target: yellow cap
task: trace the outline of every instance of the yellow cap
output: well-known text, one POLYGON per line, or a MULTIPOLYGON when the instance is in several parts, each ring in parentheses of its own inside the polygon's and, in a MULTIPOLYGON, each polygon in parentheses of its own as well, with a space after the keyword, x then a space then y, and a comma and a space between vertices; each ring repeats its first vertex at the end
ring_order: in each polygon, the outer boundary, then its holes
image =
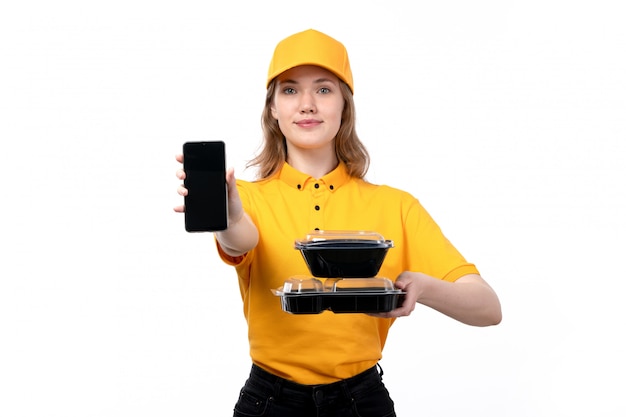
POLYGON ((309 29, 284 38, 276 47, 269 68, 266 86, 277 76, 290 69, 302 65, 315 65, 326 69, 332 72, 349 86, 354 94, 353 79, 347 51, 343 44, 327 35, 313 29, 309 29))

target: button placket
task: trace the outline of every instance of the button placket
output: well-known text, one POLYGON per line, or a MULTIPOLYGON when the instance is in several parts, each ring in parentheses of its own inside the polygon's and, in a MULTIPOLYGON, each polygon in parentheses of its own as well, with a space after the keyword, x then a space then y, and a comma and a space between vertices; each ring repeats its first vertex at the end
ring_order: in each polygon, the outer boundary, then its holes
POLYGON ((311 190, 312 200, 311 198, 312 206, 312 213, 311 217, 313 224, 313 228, 323 229, 323 211, 325 199, 327 192, 323 186, 317 181, 312 184, 311 190))

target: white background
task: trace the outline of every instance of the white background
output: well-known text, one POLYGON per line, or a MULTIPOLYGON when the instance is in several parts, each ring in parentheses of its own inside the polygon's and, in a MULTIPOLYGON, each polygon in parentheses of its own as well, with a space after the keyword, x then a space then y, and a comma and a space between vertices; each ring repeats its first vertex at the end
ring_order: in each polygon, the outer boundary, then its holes
POLYGON ((336 37, 348 47, 354 72, 359 135, 373 154, 369 180, 406 189, 420 199, 449 237, 500 294, 505 319, 498 327, 466 327, 423 307, 395 324, 381 363, 399 416, 623 416, 626 412, 623 396, 625 361, 623 286, 626 130, 626 27, 619 1, 400 1, 232 2, 101 1, 7 1, 0 7, 0 175, 2 198, 0 208, 0 416, 228 416, 250 368, 246 332, 234 271, 218 261, 210 234, 191 235, 184 232, 182 216, 171 210, 178 203, 175 155, 186 140, 226 140, 229 163, 241 178, 251 179, 254 173, 243 168, 261 143, 260 123, 266 70, 275 44, 287 35, 312 27, 336 37))

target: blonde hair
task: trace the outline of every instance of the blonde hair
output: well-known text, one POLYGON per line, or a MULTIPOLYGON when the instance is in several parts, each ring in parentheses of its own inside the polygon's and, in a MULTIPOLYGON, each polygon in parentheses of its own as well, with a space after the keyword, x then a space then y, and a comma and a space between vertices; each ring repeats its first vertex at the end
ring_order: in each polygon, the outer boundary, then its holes
MULTIPOLYGON (((340 80, 340 88, 344 101, 344 106, 341 125, 335 138, 335 150, 338 160, 345 163, 349 175, 358 178, 364 178, 369 168, 370 159, 368 151, 360 140, 356 132, 356 111, 352 93, 349 86, 344 82, 340 80)), ((260 152, 248 163, 246 167, 258 167, 258 174, 259 179, 269 178, 281 169, 287 158, 287 151, 286 140, 276 120, 272 115, 271 108, 276 87, 276 78, 270 82, 267 90, 265 104, 261 120, 263 135, 263 142, 260 152)))

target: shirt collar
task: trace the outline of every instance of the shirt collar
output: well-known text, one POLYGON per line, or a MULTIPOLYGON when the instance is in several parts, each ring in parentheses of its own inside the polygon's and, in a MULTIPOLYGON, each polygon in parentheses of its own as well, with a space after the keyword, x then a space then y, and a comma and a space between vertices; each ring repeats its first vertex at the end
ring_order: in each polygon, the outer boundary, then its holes
POLYGON ((314 178, 297 170, 285 162, 283 166, 277 175, 278 179, 284 181, 287 185, 296 189, 303 190, 309 182, 313 183, 317 182, 325 185, 331 192, 336 190, 349 181, 350 177, 348 173, 345 163, 339 162, 338 166, 332 171, 319 179, 314 178))

